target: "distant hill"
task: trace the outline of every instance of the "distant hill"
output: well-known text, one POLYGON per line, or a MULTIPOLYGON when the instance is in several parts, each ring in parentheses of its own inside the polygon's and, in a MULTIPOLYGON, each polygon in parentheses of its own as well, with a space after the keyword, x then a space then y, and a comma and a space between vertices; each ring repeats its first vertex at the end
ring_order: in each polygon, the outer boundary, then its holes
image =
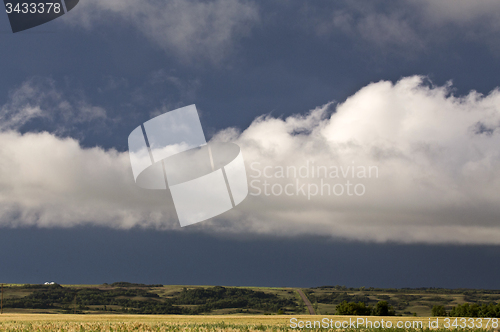
MULTIPOLYGON (((152 285, 123 282, 116 282, 111 284, 93 285, 5 285, 4 290, 4 312, 50 313, 165 314, 308 314, 305 303, 294 288, 198 286, 152 285)), ((302 289, 313 306, 315 313, 323 315, 364 313, 378 315, 426 316, 437 315, 471 315, 493 317, 500 317, 500 290, 490 290, 423 288, 414 289, 351 288, 340 286, 323 286, 302 289)))
POLYGON ((32 312, 87 313, 117 313, 140 314, 187 314, 230 313, 266 314, 277 313, 301 313, 303 308, 294 291, 288 290, 283 292, 265 291, 255 289, 217 286, 213 287, 170 286, 137 284, 124 282, 91 286, 81 285, 76 286, 55 284, 51 285, 22 285, 5 287, 5 293, 4 308, 17 312, 27 311, 32 312))

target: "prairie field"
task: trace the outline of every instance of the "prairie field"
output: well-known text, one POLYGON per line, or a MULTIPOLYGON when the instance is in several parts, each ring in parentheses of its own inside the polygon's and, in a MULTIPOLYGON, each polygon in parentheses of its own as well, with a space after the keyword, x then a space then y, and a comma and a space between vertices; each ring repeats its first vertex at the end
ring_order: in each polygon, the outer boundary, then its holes
MULTIPOLYGON (((112 284, 90 285, 52 285, 8 284, 4 285, 4 312, 11 314, 70 314, 103 315, 115 314, 124 315, 144 314, 167 315, 281 315, 303 315, 309 312, 297 288, 261 287, 236 287, 181 285, 149 285, 118 282, 112 284)), ((336 315, 338 305, 345 301, 358 303, 363 302, 368 306, 375 307, 379 301, 384 301, 391 306, 396 316, 411 317, 430 317, 434 306, 441 306, 449 314, 454 308, 467 303, 480 306, 500 303, 500 290, 454 289, 439 289, 431 288, 411 289, 349 288, 342 286, 324 286, 320 287, 301 289, 310 302, 314 313, 318 315, 336 315)), ((500 317, 500 304, 495 313, 484 317, 500 317)), ((353 314, 366 314, 361 311, 353 314)), ((476 318, 480 315, 470 315, 476 318)))
MULTIPOLYGON (((427 289, 383 289, 347 288, 343 286, 326 286, 301 290, 290 288, 231 287, 213 286, 145 285, 120 282, 112 284, 92 285, 6 285, 4 289, 3 312, 0 316, 0 331, 24 332, 75 331, 81 332, 136 331, 202 332, 253 332, 338 331, 424 331, 429 330, 498 331, 499 318, 477 318, 482 317, 499 317, 499 312, 495 311, 493 316, 477 315, 472 318, 464 318, 468 313, 461 313, 459 317, 430 317, 432 306, 439 305, 451 315, 454 307, 467 302, 483 306, 500 300, 500 291, 427 289), (369 312, 341 312, 340 303, 368 303, 369 312), (392 315, 377 315, 374 309, 379 301, 385 302, 387 307, 394 308, 392 315), (309 311, 315 315, 305 315, 309 311)), ((499 305, 491 307, 497 311, 499 305)))
MULTIPOLYGON (((448 331, 443 326, 443 319, 439 319, 439 329, 429 329, 426 323, 430 320, 436 320, 436 318, 420 317, 416 318, 396 317, 362 317, 370 321, 378 321, 382 319, 386 322, 393 322, 394 326, 397 321, 412 322, 418 320, 424 323, 423 329, 419 328, 352 328, 290 328, 290 321, 292 317, 300 321, 320 321, 325 318, 334 320, 332 322, 355 320, 361 317, 333 316, 311 316, 307 315, 295 316, 284 315, 232 316, 199 315, 193 316, 167 315, 71 315, 49 314, 2 314, 0 318, 0 331, 14 332, 49 332, 53 331, 60 332, 97 332, 140 331, 178 332, 290 332, 299 330, 316 331, 427 331, 448 331)), ((486 329, 474 329, 474 331, 498 331, 490 327, 486 329)))

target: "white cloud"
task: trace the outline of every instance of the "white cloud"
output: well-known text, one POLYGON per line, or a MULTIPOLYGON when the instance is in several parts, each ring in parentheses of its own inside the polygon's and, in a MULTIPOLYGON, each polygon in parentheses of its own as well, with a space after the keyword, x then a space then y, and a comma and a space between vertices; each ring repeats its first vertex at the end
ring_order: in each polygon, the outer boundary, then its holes
MULTIPOLYGON (((318 108, 305 117, 291 117, 284 119, 265 117, 259 119, 239 135, 229 132, 223 133, 221 137, 230 136, 242 147, 247 165, 254 161, 261 162, 253 167, 263 171, 264 166, 284 166, 295 165, 297 169, 309 162, 317 166, 377 166, 380 177, 368 179, 349 178, 352 184, 361 183, 367 188, 364 196, 349 196, 319 195, 309 199, 304 195, 292 195, 248 197, 242 208, 231 212, 239 222, 238 227, 256 232, 283 234, 320 234, 373 241, 492 243, 499 243, 500 188, 500 137, 498 129, 500 125, 500 93, 497 89, 485 97, 473 92, 463 97, 452 96, 448 87, 430 87, 422 84, 422 77, 408 77, 394 85, 389 82, 379 82, 368 85, 337 107, 337 111, 328 119, 317 122, 328 107, 318 108), (305 129, 307 134, 292 134, 305 129)), ((293 185, 293 192, 297 178, 281 179, 266 179, 270 184, 293 185)), ((299 179, 300 183, 320 185, 320 179, 299 179)), ((345 183, 347 179, 324 179, 328 184, 345 183)), ((262 189, 265 178, 261 176, 255 186, 262 189)), ((248 168, 250 177, 259 173, 248 168)))
MULTIPOLYGON (((452 96, 450 86, 436 87, 425 83, 424 78, 415 76, 403 79, 395 84, 385 81, 369 84, 338 106, 333 114, 331 104, 320 107, 307 114, 281 118, 262 116, 240 133, 232 128, 219 132, 214 139, 236 142, 242 149, 250 181, 261 180, 253 186, 263 189, 263 181, 283 186, 291 183, 293 195, 250 196, 236 208, 210 221, 203 222, 190 229, 214 232, 271 234, 282 236, 311 234, 369 241, 423 242, 436 243, 500 243, 500 196, 498 189, 500 185, 500 91, 495 90, 486 96, 473 92, 461 97, 452 96), (254 177, 268 165, 273 174, 281 167, 294 166, 298 169, 307 164, 328 167, 377 166, 379 177, 363 178, 322 178, 330 186, 347 183, 362 184, 367 191, 363 196, 318 195, 307 198, 307 186, 321 183, 319 178, 274 178, 254 177), (306 195, 296 191, 296 180, 305 186, 306 195)), ((4 131, 0 136, 0 224, 9 227, 28 225, 68 227, 87 224, 123 228, 136 226, 178 229, 175 212, 167 200, 165 192, 142 190, 134 184, 127 153, 98 149, 83 149, 74 139, 61 139, 47 133, 21 135, 14 131, 4 131)))
POLYGON ((0 130, 4 131, 9 129, 18 130, 27 124, 36 119, 43 123, 53 131, 64 135, 72 126, 93 121, 100 121, 100 123, 107 118, 106 110, 102 107, 90 105, 84 98, 80 97, 76 99, 68 99, 57 89, 54 80, 43 78, 31 78, 9 93, 9 102, 0 107, 0 130))
POLYGON ((172 216, 173 210, 167 208, 165 202, 165 192, 141 190, 135 186, 127 153, 119 153, 113 150, 105 151, 99 148, 83 149, 73 138, 62 139, 48 133, 30 133, 22 135, 12 131, 0 133, 0 225, 14 227, 35 225, 42 227, 71 227, 77 225, 100 225, 119 228, 129 228, 135 226, 143 226, 163 228, 170 228, 176 221, 172 216))
POLYGON ((260 19, 257 7, 253 2, 242 0, 213 0, 209 1, 191 0, 177 0, 169 1, 147 0, 143 1, 127 0, 112 0, 108 1, 94 0, 80 1, 78 8, 65 18, 67 23, 80 25, 90 29, 99 23, 104 23, 109 21, 110 16, 114 16, 137 27, 145 36, 165 50, 176 54, 183 60, 191 60, 205 58, 217 62, 232 51, 233 42, 240 37, 246 35, 254 24, 260 19))

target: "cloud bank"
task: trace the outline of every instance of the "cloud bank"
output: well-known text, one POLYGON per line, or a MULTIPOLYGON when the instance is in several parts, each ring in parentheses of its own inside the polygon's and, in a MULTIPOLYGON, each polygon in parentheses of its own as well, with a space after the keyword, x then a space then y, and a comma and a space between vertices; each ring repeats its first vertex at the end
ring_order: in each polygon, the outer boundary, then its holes
MULTIPOLYGON (((453 96, 451 84, 435 87, 423 77, 413 75, 394 83, 383 81, 366 85, 340 105, 327 104, 305 114, 281 118, 262 116, 241 132, 231 128, 219 132, 213 140, 236 142, 242 149, 252 194, 236 208, 218 217, 189 228, 200 231, 246 234, 271 234, 279 236, 320 235, 364 241, 415 243, 467 243, 500 244, 500 153, 500 90, 495 90, 484 96, 473 91, 465 96, 453 96), (328 175, 318 172, 320 165, 328 170, 328 175), (326 184, 338 190, 327 194, 326 184), (351 196, 347 192, 347 180, 351 183, 351 196), (360 170, 375 170, 371 176, 360 170), (288 193, 277 194, 288 185, 288 193), (319 189, 323 186, 324 192, 314 191, 315 186, 319 189), (293 174, 292 169, 299 170, 303 173, 293 174), (264 182, 268 183, 266 196, 264 182), (341 185, 345 192, 339 195, 341 185)), ((179 229, 175 211, 165 192, 139 189, 134 183, 127 153, 97 148, 82 148, 75 139, 58 137, 50 133, 21 133, 5 128, 0 134, 0 226, 5 227, 35 226, 44 227, 71 227, 77 225, 98 225, 116 228, 147 227, 162 229, 179 229)))

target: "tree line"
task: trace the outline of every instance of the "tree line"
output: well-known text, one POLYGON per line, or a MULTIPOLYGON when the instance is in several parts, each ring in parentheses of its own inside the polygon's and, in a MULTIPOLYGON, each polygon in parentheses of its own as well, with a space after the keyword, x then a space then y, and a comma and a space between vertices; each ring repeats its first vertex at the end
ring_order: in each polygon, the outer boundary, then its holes
POLYGON ((389 305, 387 301, 379 301, 375 306, 367 305, 363 302, 350 302, 344 301, 336 306, 336 315, 349 315, 368 316, 372 315, 377 316, 394 316, 395 312, 393 307, 389 305))
POLYGON ((60 309, 64 312, 73 312, 77 307, 79 311, 90 310, 90 306, 104 306, 96 310, 118 311, 126 313, 147 314, 196 314, 207 313, 217 309, 233 308, 240 309, 251 309, 261 311, 265 313, 274 313, 288 311, 299 311, 299 306, 294 300, 263 292, 240 288, 213 287, 189 289, 185 288, 180 292, 171 297, 163 298, 149 289, 134 285, 126 284, 124 288, 105 289, 91 288, 78 288, 64 287, 56 284, 36 288, 30 295, 20 298, 6 299, 4 303, 4 308, 47 309, 60 309))

